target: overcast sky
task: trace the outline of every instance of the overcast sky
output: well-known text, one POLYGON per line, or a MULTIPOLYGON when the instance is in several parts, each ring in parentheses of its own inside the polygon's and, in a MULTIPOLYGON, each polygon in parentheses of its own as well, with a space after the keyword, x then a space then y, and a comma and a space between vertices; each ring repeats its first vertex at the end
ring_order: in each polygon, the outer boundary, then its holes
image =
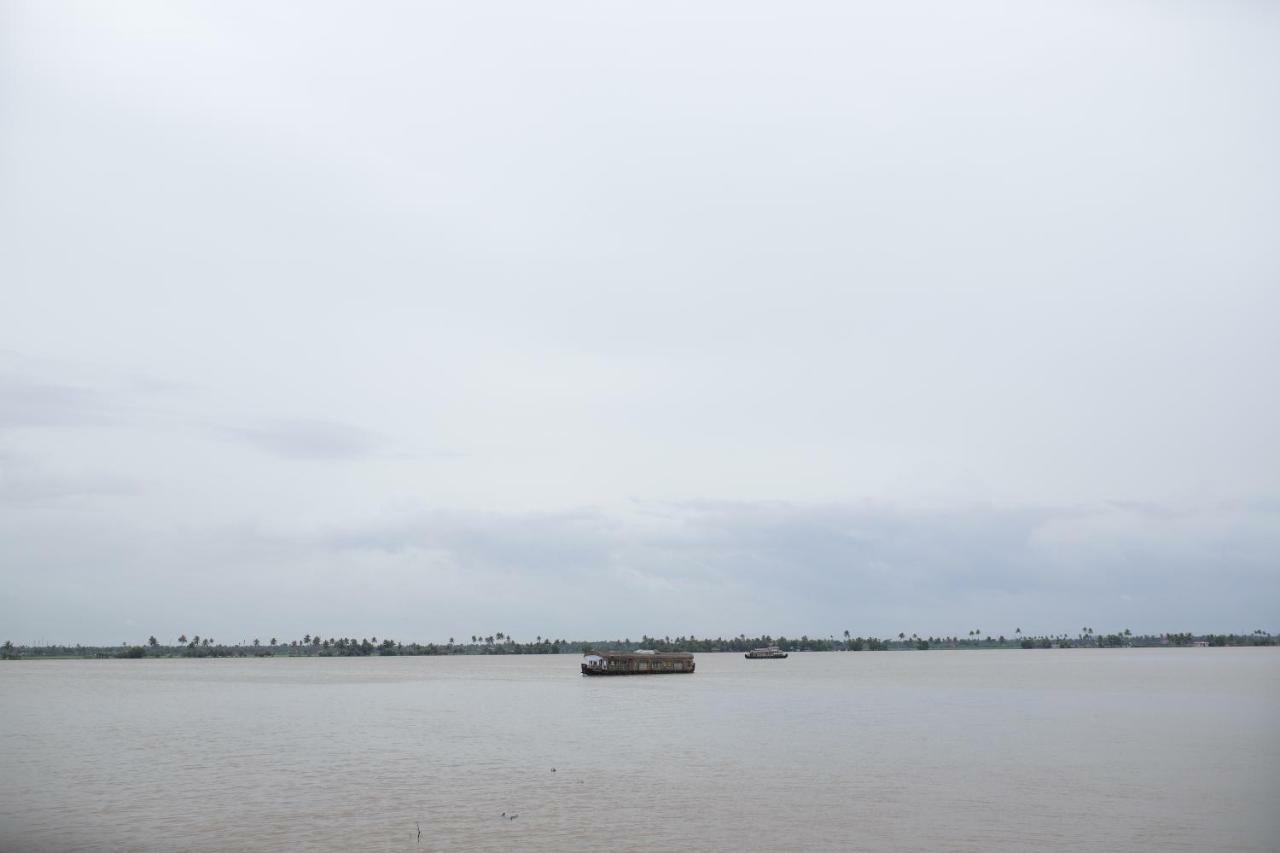
POLYGON ((1280 629, 1280 6, 1247 2, 455 2, 10 2, 0 5, 0 634, 15 641, 112 642, 197 633, 227 642, 309 633, 436 640, 486 633, 595 637, 653 634, 1045 632, 1280 629))

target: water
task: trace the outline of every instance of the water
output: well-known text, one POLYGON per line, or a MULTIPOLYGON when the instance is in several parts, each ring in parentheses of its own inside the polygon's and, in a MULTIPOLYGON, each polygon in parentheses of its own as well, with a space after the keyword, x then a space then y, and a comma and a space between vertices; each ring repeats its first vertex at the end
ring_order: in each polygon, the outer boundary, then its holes
POLYGON ((786 661, 747 661, 739 655, 701 654, 694 675, 588 679, 578 675, 576 656, 26 662, 0 664, 0 851, 265 851, 573 850, 1136 851, 1272 851, 1280 849, 1280 652, 1269 649, 1158 649, 794 654, 786 661))

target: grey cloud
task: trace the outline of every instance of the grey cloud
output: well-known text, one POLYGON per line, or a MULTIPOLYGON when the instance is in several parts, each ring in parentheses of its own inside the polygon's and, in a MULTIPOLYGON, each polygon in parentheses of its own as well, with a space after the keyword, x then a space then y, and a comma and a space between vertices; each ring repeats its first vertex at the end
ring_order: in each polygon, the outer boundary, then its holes
MULTIPOLYGON (((193 385, 151 374, 117 374, 101 379, 96 387, 35 378, 40 371, 0 371, 0 429, 42 427, 107 427, 126 426, 182 432, 209 433, 208 421, 192 398, 193 385)), ((335 420, 296 418, 265 418, 253 423, 213 428, 215 434, 251 445, 261 450, 284 458, 333 459, 364 457, 386 447, 385 437, 373 431, 335 420)), ((25 361, 15 354, 10 360, 21 366, 25 361)))
POLYGON ((115 473, 94 473, 82 470, 61 471, 17 453, 0 450, 0 504, 21 505, 56 505, 64 501, 100 497, 121 497, 139 494, 142 486, 134 479, 115 473))
POLYGON ((377 433, 356 426, 332 421, 300 419, 277 419, 250 426, 225 427, 218 430, 220 434, 246 443, 263 451, 279 457, 298 459, 354 459, 372 455, 385 447, 385 439, 377 433))
POLYGON ((66 426, 97 426, 113 422, 118 416, 117 403, 109 396, 99 391, 74 386, 31 381, 20 377, 0 375, 0 428, 66 426))
POLYGON ((1245 610, 1258 619, 1280 615, 1270 604, 1279 585, 1270 563, 1280 548, 1280 515, 1273 510, 1143 506, 1140 510, 1108 506, 1020 509, 989 507, 935 508, 707 502, 643 506, 638 514, 613 514, 602 511, 529 515, 436 513, 324 535, 321 547, 403 553, 427 550, 478 572, 516 574, 545 585, 549 593, 586 581, 601 592, 600 605, 618 624, 636 625, 636 614, 655 613, 664 596, 675 596, 727 632, 743 622, 783 621, 789 631, 839 625, 851 619, 885 632, 900 619, 913 618, 913 629, 959 631, 963 621, 988 622, 1007 612, 1006 620, 1054 631, 1071 629, 1079 619, 1122 621, 1157 631, 1165 618, 1217 622, 1245 610), (1235 580, 1227 586, 1217 583, 1223 571, 1235 580))
POLYGON ((953 633, 967 630, 1073 632, 1082 625, 1133 630, 1230 630, 1275 625, 1280 588, 1273 557, 1280 552, 1280 512, 1273 506, 1172 506, 1135 511, 1105 505, 1038 509, 730 502, 641 503, 619 510, 592 508, 546 513, 451 511, 380 513, 363 522, 288 528, 262 522, 177 527, 103 515, 0 515, 0 563, 28 569, 12 576, 14 595, 0 602, 0 622, 26 632, 61 623, 65 595, 74 595, 82 616, 66 628, 87 641, 120 633, 113 614, 127 610, 160 630, 191 628, 176 621, 195 617, 227 637, 262 630, 357 632, 430 640, 484 629, 587 637, 649 633, 854 632, 882 635, 906 631, 953 633), (156 566, 164 566, 163 584, 155 585, 156 566))
POLYGON ((609 565, 625 527, 619 521, 593 509, 561 512, 511 514, 451 511, 432 512, 356 528, 334 528, 321 536, 318 545, 343 550, 372 550, 400 553, 415 550, 436 551, 449 554, 458 564, 469 568, 507 570, 530 568, 536 573, 551 572, 574 574, 597 571, 609 565))
POLYGON ((11 351, 0 351, 0 429, 32 427, 102 427, 135 426, 145 422, 166 423, 181 421, 180 406, 194 388, 188 383, 161 377, 150 372, 106 369, 87 363, 50 362, 11 351))

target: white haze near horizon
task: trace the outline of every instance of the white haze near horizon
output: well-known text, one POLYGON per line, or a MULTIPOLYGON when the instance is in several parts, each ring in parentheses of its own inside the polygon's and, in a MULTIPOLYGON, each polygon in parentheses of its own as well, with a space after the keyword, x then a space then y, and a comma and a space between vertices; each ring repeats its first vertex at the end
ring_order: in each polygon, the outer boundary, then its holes
POLYGON ((230 642, 317 633, 436 641, 502 630, 519 638, 761 633, 958 633, 1280 629, 1280 235, 1279 6, 1257 3, 603 3, 39 2, 0 6, 0 634, 15 641, 110 642, 197 633, 230 642))

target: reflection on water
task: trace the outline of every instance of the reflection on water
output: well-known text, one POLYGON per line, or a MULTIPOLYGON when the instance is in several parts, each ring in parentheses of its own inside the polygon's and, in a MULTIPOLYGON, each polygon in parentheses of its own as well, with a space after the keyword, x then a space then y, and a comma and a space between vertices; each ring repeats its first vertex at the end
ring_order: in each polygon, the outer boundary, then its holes
POLYGON ((580 677, 577 656, 255 660, 22 662, 0 665, 0 848, 7 851, 562 850, 649 849, 685 850, 1272 851, 1280 848, 1280 822, 1274 804, 1280 773, 1280 653, 1269 649, 1186 649, 794 654, 786 661, 747 661, 739 655, 700 654, 694 675, 597 679, 580 677))

